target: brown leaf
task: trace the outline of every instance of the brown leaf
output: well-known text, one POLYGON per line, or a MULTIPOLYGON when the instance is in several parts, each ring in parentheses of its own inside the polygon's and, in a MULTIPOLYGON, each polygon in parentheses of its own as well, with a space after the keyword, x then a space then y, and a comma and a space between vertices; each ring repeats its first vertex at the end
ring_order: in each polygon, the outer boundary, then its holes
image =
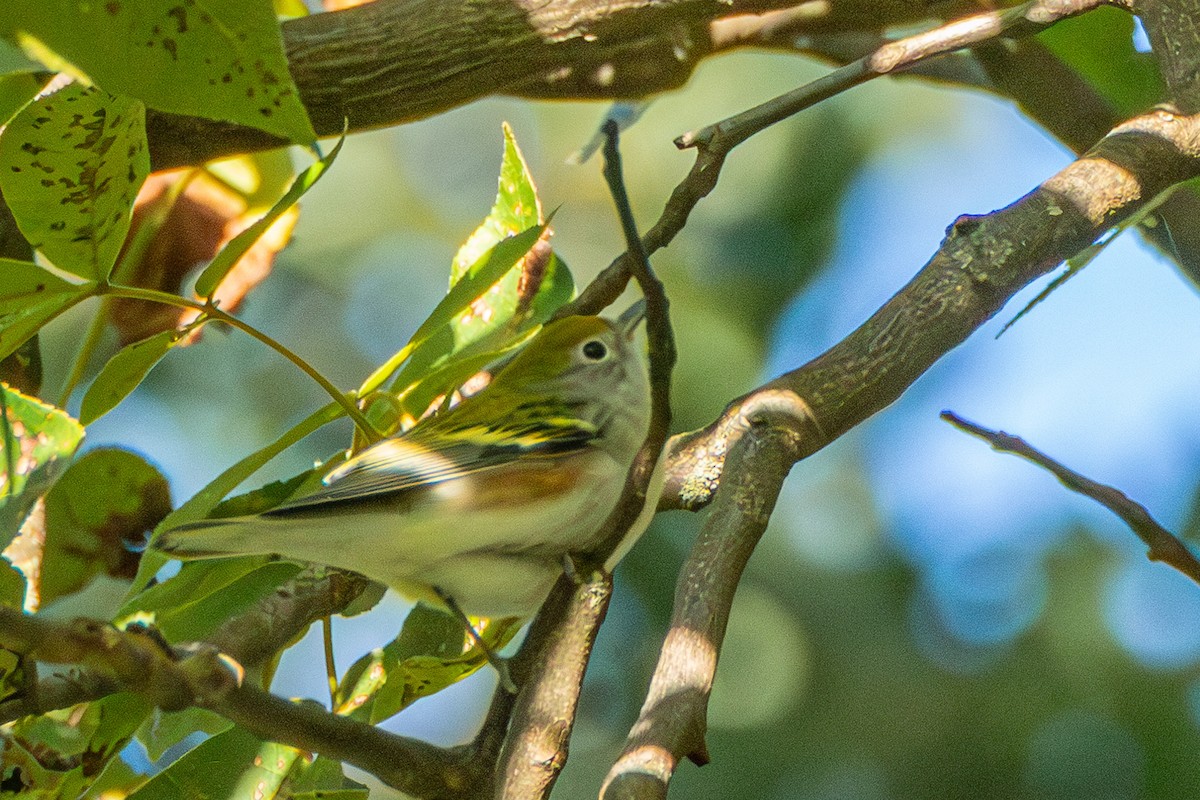
MULTIPOLYGON (((132 228, 121 256, 119 282, 178 294, 188 276, 211 260, 219 250, 263 212, 250 208, 244 194, 203 171, 180 170, 150 175, 136 201, 132 228), (136 259, 132 264, 123 263, 128 258, 136 259)), ((215 296, 224 311, 235 312, 248 292, 269 275, 275 256, 288 242, 299 211, 293 207, 243 257, 218 288, 215 296)), ((196 312, 144 301, 117 299, 111 304, 111 320, 118 330, 123 345, 165 330, 181 327, 196 318, 196 312)))

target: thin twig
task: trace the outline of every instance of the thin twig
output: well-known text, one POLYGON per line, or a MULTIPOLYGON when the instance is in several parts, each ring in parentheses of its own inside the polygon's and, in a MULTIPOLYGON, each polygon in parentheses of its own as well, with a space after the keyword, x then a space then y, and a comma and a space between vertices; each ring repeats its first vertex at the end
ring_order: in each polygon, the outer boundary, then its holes
POLYGON ((1034 448, 1022 439, 1004 432, 991 430, 969 421, 948 410, 941 413, 941 418, 962 430, 988 442, 994 450, 1013 454, 1029 461, 1050 472, 1067 488, 1092 499, 1118 516, 1148 546, 1148 559, 1165 563, 1200 584, 1200 561, 1180 539, 1157 522, 1145 508, 1114 487, 1094 481, 1070 469, 1034 448))

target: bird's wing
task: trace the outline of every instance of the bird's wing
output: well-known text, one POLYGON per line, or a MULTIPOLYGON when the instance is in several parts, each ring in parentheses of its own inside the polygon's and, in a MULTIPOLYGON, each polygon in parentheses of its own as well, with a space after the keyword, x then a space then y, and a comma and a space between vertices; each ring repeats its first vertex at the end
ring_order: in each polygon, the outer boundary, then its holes
POLYGON ((318 507, 402 493, 494 468, 520 460, 545 458, 570 454, 585 449, 595 438, 595 430, 584 423, 567 424, 544 425, 537 435, 512 436, 514 432, 490 427, 486 430, 457 430, 453 439, 440 435, 431 427, 427 434, 420 425, 406 436, 381 442, 365 450, 328 475, 325 480, 326 486, 316 492, 290 501, 267 512, 263 516, 283 516, 292 512, 311 511, 318 507), (434 438, 438 439, 436 449, 430 445, 434 438))

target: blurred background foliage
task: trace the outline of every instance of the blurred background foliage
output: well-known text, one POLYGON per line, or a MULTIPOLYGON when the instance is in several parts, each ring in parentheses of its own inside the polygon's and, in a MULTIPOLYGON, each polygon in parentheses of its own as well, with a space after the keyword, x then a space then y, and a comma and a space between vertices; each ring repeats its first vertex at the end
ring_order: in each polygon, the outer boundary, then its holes
MULTIPOLYGON (((1200 588, 1145 557, 1124 527, 1025 463, 996 454, 936 419, 942 407, 1009 430, 1091 477, 1118 485, 1187 537, 1200 527, 1194 501, 1200 438, 1194 403, 1200 392, 1200 303, 1172 266, 1128 234, 999 340, 997 329, 1038 290, 1034 287, 918 383, 899 403, 796 467, 738 595, 710 709, 710 767, 680 769, 672 795, 690 798, 1188 798, 1200 783, 1200 588)), ((903 79, 859 87, 739 146, 677 242, 653 258, 671 297, 680 352, 673 397, 679 431, 708 423, 731 398, 817 354, 851 330, 920 268, 957 214, 988 212, 1017 198, 1072 158, 1004 101, 903 79)), ((433 119, 349 138, 336 165, 305 199, 293 242, 245 304, 244 317, 304 356, 340 386, 353 386, 404 342, 445 291, 450 259, 492 204, 504 119, 511 123, 554 220, 554 244, 582 285, 624 248, 598 164, 568 166, 564 160, 591 136, 603 111, 600 106, 493 99, 433 119)), ((88 429, 87 448, 115 443, 142 452, 168 475, 176 504, 327 400, 312 382, 247 336, 224 336, 211 325, 201 342, 166 359, 132 397, 88 429)), ((670 612, 674 577, 702 518, 677 512, 661 516, 617 572, 618 593, 591 667, 560 798, 592 797, 640 704, 670 612)), ((646 228, 692 162, 670 139, 818 76, 826 68, 783 55, 738 54, 707 61, 682 91, 657 99, 621 142, 635 213, 646 228)), ((388 721, 386 727, 448 744, 472 735, 495 680, 486 670, 388 721)), ((403 602, 391 597, 370 615, 334 622, 341 666, 395 635, 403 602)), ((319 636, 312 634, 285 655, 273 690, 282 695, 326 696, 319 636)), ((47 387, 59 386, 94 310, 80 307, 43 335, 47 387)), ((349 424, 325 428, 274 462, 253 483, 293 475, 347 444, 349 424)), ((1117 80, 1113 91, 1138 97, 1139 89, 1117 80)), ((1081 35, 1073 20, 1055 35, 1081 35)))

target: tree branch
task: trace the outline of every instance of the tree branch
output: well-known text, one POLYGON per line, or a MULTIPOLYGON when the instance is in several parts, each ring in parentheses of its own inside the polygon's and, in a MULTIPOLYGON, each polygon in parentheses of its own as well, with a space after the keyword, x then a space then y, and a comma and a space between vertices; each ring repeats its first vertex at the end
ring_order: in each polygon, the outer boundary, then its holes
MULTIPOLYGON (((761 390, 782 389, 794 391, 809 404, 824 440, 809 442, 810 454, 892 402, 932 364, 995 314, 1013 294, 1079 251, 1170 186, 1200 174, 1200 117, 1182 117, 1160 110, 1119 125, 1092 150, 1009 207, 983 216, 961 216, 950 228, 941 248, 912 281, 854 332, 813 361, 766 384, 761 390)), ((733 419, 752 393, 732 402, 720 419, 705 429, 673 439, 661 508, 699 508, 709 503, 720 479, 733 419)))
POLYGON ((1200 561, 1180 539, 1157 522, 1145 508, 1114 487, 1096 482, 1070 469, 1029 445, 1020 438, 1001 431, 990 430, 962 418, 950 411, 943 411, 941 417, 960 429, 986 441, 997 451, 1014 454, 1050 472, 1068 489, 1090 498, 1114 513, 1147 545, 1149 560, 1164 562, 1200 585, 1200 561))
MULTIPOLYGON (((379 0, 352 8, 293 19, 281 26, 290 70, 319 136, 340 135, 346 117, 352 132, 423 119, 493 94, 562 99, 602 99, 643 97, 682 85, 700 60, 710 53, 708 23, 723 16, 794 6, 798 0, 549 0, 379 0)), ((146 117, 154 170, 198 164, 222 156, 281 146, 287 143, 254 129, 209 120, 149 111, 146 117)), ((969 5, 964 2, 905 0, 832 0, 807 4, 813 31, 878 30, 890 25, 907 24, 969 5)))
POLYGON ((1021 288, 1067 259, 1171 185, 1200 174, 1200 117, 1180 117, 1161 110, 1118 126, 1092 150, 1011 206, 984 216, 958 218, 938 252, 917 276, 864 324, 820 357, 731 403, 722 417, 705 429, 672 439, 661 507, 696 509, 718 499, 710 524, 736 539, 702 537, 686 562, 677 590, 674 623, 655 671, 651 692, 620 760, 610 773, 606 799, 664 797, 668 779, 682 756, 703 760, 703 718, 732 592, 745 562, 739 558, 716 559, 713 552, 753 547, 760 533, 756 520, 770 512, 785 470, 780 465, 781 453, 794 460, 813 453, 893 401, 930 366, 992 316, 1021 288), (759 451, 741 443, 749 419, 753 423, 762 404, 788 398, 793 409, 779 433, 785 444, 759 451))
POLYGON ((737 466, 723 486, 678 579, 672 620, 645 703, 620 756, 608 774, 601 795, 604 800, 627 800, 665 797, 669 780, 681 758, 687 756, 700 765, 708 762, 705 740, 707 704, 734 595, 744 568, 768 522, 783 481, 794 463, 805 454, 805 441, 813 438, 813 420, 806 403, 790 390, 761 391, 742 405, 733 421, 728 464, 737 466))
POLYGON ((1190 114, 1200 111, 1200 3, 1195 0, 1132 0, 1133 9, 1142 19, 1154 54, 1168 88, 1169 95, 1177 110, 1190 114))

